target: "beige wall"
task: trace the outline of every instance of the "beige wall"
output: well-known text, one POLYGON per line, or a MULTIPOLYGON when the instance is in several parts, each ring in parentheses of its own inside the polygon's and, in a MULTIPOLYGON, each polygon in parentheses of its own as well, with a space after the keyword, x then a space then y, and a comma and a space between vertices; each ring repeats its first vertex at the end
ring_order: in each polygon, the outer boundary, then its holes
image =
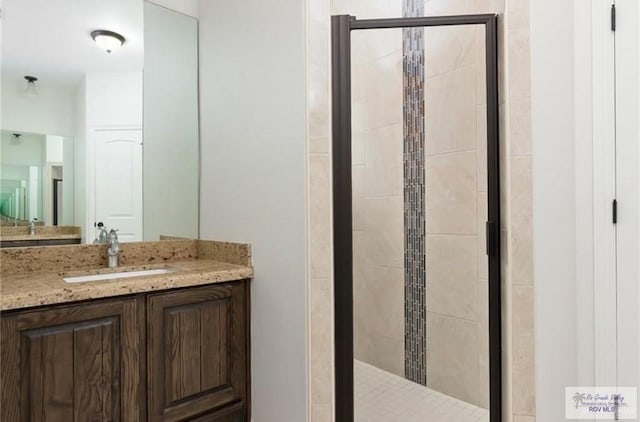
MULTIPOLYGON (((535 422, 535 407, 532 245, 530 114, 529 5, 528 0, 425 0, 426 15, 478 13, 500 13, 500 74, 502 221, 503 257, 503 353, 505 421, 535 422)), ((360 9, 361 0, 308 0, 308 136, 309 202, 310 316, 310 417, 313 422, 333 421, 333 415, 333 303, 331 241, 331 210, 329 41, 330 37, 329 15, 347 13, 364 17, 401 16, 398 7, 382 0, 375 1, 380 7, 374 16, 369 16, 360 9)), ((469 318, 469 340, 459 345, 461 349, 475 343, 479 349, 487 350, 478 332, 486 332, 485 321, 478 316, 488 314, 479 298, 486 295, 486 271, 480 264, 477 268, 477 278, 469 277, 469 283, 476 283, 478 303, 475 318, 469 318)), ((478 58, 469 59, 463 54, 452 61, 439 61, 443 67, 439 70, 432 67, 434 73, 464 73, 464 64, 478 62, 478 58)), ((468 195, 481 203, 487 189, 479 182, 485 179, 484 169, 478 164, 476 176, 477 189, 468 195)), ((486 217, 480 213, 476 218, 476 232, 466 233, 477 241, 476 254, 484 243, 483 232, 480 227, 486 217)), ((466 357, 471 368, 475 366, 478 385, 483 384, 482 375, 487 373, 481 352, 479 362, 466 357)), ((478 92, 473 113, 477 116, 484 115, 482 93, 478 92)), ((455 310, 442 312, 441 322, 453 321, 455 310)), ((480 390, 475 398, 468 392, 470 398, 480 404, 486 403, 486 396, 480 390)), ((464 160, 463 148, 458 145, 451 155, 457 154, 464 160)), ((478 119, 475 133, 483 133, 482 119, 478 119)), ((467 34, 449 35, 462 42, 467 34)), ((473 146, 471 150, 481 157, 484 152, 473 146)), ((464 370, 465 376, 473 377, 473 371, 464 370)), ((471 305, 465 312, 473 307, 473 298, 467 298, 471 305)), ((484 78, 478 68, 478 82, 484 78)), ((445 250, 432 246, 426 250, 445 250)), ((358 96, 357 85, 354 89, 354 97, 358 96)), ((459 139, 470 141, 467 135, 459 139)), ((438 76, 427 74, 430 79, 438 76)))

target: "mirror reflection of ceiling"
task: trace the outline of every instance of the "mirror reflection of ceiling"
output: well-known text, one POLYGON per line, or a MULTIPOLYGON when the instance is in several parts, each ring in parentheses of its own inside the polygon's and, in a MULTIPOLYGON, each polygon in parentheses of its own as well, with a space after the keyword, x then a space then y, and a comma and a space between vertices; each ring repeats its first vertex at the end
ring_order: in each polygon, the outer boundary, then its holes
POLYGON ((2 44, 2 65, 3 79, 13 81, 23 87, 25 83, 23 76, 30 75, 38 77, 38 85, 65 88, 75 88, 85 73, 101 71, 124 71, 141 70, 143 66, 143 2, 132 0, 3 0, 2 9, 3 16, 2 29, 2 40, 13 40, 2 44), (123 47, 110 54, 98 47, 89 34, 95 29, 104 29, 116 32, 124 36, 126 41, 123 47))

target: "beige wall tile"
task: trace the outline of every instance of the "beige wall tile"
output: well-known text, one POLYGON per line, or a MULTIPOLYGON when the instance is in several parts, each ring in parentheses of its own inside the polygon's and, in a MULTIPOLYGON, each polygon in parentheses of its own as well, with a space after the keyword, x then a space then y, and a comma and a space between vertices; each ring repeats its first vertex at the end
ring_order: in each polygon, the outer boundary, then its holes
POLYGON ((325 136, 319 137, 309 137, 308 142, 308 152, 311 154, 328 154, 330 146, 330 138, 325 136))
POLYGON ((326 405, 312 404, 311 409, 311 422, 333 422, 334 418, 332 405, 326 405))
POLYGON ((367 69, 370 65, 371 60, 368 61, 354 62, 351 63, 351 88, 352 100, 353 102, 360 101, 364 106, 364 102, 366 99, 368 82, 367 81, 367 75, 368 69, 367 69))
POLYGON ((354 295, 354 305, 363 297, 364 297, 360 290, 365 284, 366 280, 369 280, 372 276, 371 272, 373 271, 374 265, 372 264, 372 260, 368 253, 367 237, 365 231, 355 231, 353 234, 353 253, 354 295))
POLYGON ((477 234, 477 172, 476 168, 477 156, 475 151, 447 154, 427 158, 426 163, 426 227, 427 233, 436 234, 477 234))
MULTIPOLYGON (((401 52, 403 45, 402 29, 388 29, 386 30, 379 30, 357 31, 352 32, 352 60, 369 62, 376 59, 382 58, 391 54, 401 52)), ((397 17, 401 16, 402 11, 396 11, 386 14, 383 12, 373 16, 397 17)), ((363 18, 363 15, 358 15, 359 20, 363 18)), ((388 2, 392 4, 395 2, 388 2)))
POLYGON ((490 387, 489 366, 489 336, 488 317, 489 313, 488 298, 488 281, 479 281, 478 286, 478 341, 479 371, 478 372, 478 403, 481 407, 488 408, 490 395, 489 392, 490 387))
POLYGON ((425 0, 425 15, 428 16, 446 15, 465 14, 471 14, 475 12, 476 8, 475 0, 425 0))
POLYGON ((403 114, 403 95, 402 54, 399 52, 369 62, 369 66, 363 66, 361 71, 366 82, 365 88, 366 96, 366 125, 367 129, 379 128, 402 122, 403 114))
POLYGON ((513 408, 514 414, 527 415, 535 415, 535 344, 534 321, 534 294, 533 287, 527 286, 513 286, 513 293, 513 408))
POLYGON ((363 166, 365 163, 365 150, 367 139, 367 131, 365 125, 365 102, 364 98, 352 101, 352 165, 357 166, 363 166))
POLYGON ((467 151, 475 149, 477 140, 476 115, 476 66, 473 65, 427 79, 425 83, 425 149, 428 156, 449 152, 467 151))
POLYGON ((352 192, 353 202, 352 206, 353 210, 352 218, 353 230, 358 231, 364 230, 365 226, 364 213, 365 183, 365 170, 364 166, 354 166, 352 169, 352 192))
POLYGON ((476 13, 489 13, 491 12, 490 5, 490 0, 476 0, 476 13))
POLYGON ((404 238, 403 234, 404 226, 404 212, 403 197, 386 197, 384 198, 367 198, 364 200, 365 216, 365 232, 367 247, 367 254, 373 263, 376 265, 398 268, 403 268, 404 262, 404 238))
POLYGON ((354 336, 357 340, 359 347, 359 352, 356 358, 364 362, 399 376, 404 376, 404 337, 400 338, 392 338, 380 336, 376 337, 374 333, 369 332, 361 329, 358 333, 354 333, 354 336))
POLYGON ((443 393, 467 402, 475 404, 478 402, 477 385, 479 363, 478 358, 478 323, 428 312, 427 317, 427 386, 443 393))
POLYGON ((530 43, 530 37, 528 29, 516 29, 510 30, 509 47, 510 58, 509 63, 510 114, 509 139, 511 150, 511 155, 522 155, 531 154, 531 95, 530 52, 528 47, 530 43))
POLYGON ((478 234, 477 241, 478 265, 477 272, 479 280, 488 280, 488 259, 486 253, 486 224, 488 212, 488 195, 485 193, 478 193, 478 234))
POLYGON ((536 417, 534 416, 518 415, 514 415, 513 422, 536 422, 536 417))
POLYGON ((508 52, 509 50, 509 61, 508 65, 509 71, 509 100, 512 101, 517 98, 530 97, 531 93, 531 61, 529 45, 530 45, 530 34, 528 28, 513 29, 509 31, 508 52))
POLYGON ((354 280, 354 294, 358 296, 354 301, 354 326, 355 350, 356 358, 375 365, 382 369, 397 373, 403 367, 404 357, 403 353, 398 354, 398 350, 404 348, 404 270, 375 267, 369 273, 371 278, 354 280), (400 343, 402 347, 390 345, 391 340, 400 343))
POLYGON ((507 136, 503 136, 506 132, 506 106, 502 104, 499 108, 500 117, 499 115, 499 130, 501 134, 499 144, 499 154, 500 160, 499 164, 500 186, 501 220, 501 230, 507 230, 510 224, 510 216, 508 203, 510 199, 510 192, 509 188, 510 180, 509 163, 510 161, 509 148, 507 136))
POLYGON ((507 15, 508 27, 510 30, 513 29, 526 27, 527 29, 530 25, 530 0, 513 0, 508 2, 507 11, 506 9, 507 15))
POLYGON ((512 157, 511 168, 511 243, 512 281, 514 285, 525 285, 533 283, 533 236, 532 183, 531 156, 512 157))
POLYGON ((333 375, 331 369, 333 365, 333 323, 332 288, 330 279, 312 279, 310 289, 310 319, 311 337, 310 341, 311 353, 311 399, 314 404, 330 404, 332 400, 332 383, 333 375))
POLYGON ((307 96, 309 119, 308 118, 309 136, 316 137, 326 137, 330 134, 329 115, 329 87, 321 82, 329 79, 329 71, 328 46, 327 41, 330 33, 323 31, 311 31, 310 36, 309 43, 319 54, 314 53, 309 55, 308 71, 308 98, 307 96))
POLYGON ((477 105, 486 105, 486 38, 485 36, 486 32, 484 26, 477 26, 476 29, 475 49, 477 69, 476 75, 477 79, 477 96, 476 101, 477 105))
POLYGON ((486 105, 476 107, 477 127, 477 146, 478 168, 478 192, 487 192, 487 188, 488 184, 487 179, 487 109, 486 105))
POLYGON ((478 263, 477 236, 427 235, 426 246, 426 309, 431 312, 473 320, 477 320, 478 316, 478 278, 477 273, 478 263))
POLYGON ((476 55, 475 51, 476 43, 476 28, 473 26, 450 26, 446 27, 432 27, 424 29, 425 61, 425 74, 427 78, 454 70, 472 65, 476 62, 476 55))
POLYGON ((511 100, 509 134, 511 145, 511 156, 531 155, 532 151, 531 146, 531 132, 532 128, 531 105, 531 99, 528 97, 519 97, 511 100))
POLYGON ((403 179, 404 172, 403 149, 403 126, 401 122, 390 126, 376 129, 372 129, 367 133, 365 149, 365 193, 366 197, 385 196, 399 196, 403 195, 404 186, 403 179))
POLYGON ((392 338, 404 338, 404 273, 402 269, 396 269, 374 266, 369 279, 357 281, 359 297, 354 302, 355 308, 353 313, 359 315, 360 322, 374 337, 381 336, 392 338))
POLYGON ((332 250, 330 224, 331 226, 331 209, 330 162, 330 156, 323 154, 309 156, 309 212, 310 228, 309 237, 310 249, 309 253, 310 263, 310 271, 312 277, 329 277, 332 271, 331 248, 332 250))
POLYGON ((513 304, 513 309, 519 311, 514 313, 512 320, 514 334, 527 337, 532 337, 535 335, 534 330, 534 290, 533 286, 514 286, 512 290, 513 304))

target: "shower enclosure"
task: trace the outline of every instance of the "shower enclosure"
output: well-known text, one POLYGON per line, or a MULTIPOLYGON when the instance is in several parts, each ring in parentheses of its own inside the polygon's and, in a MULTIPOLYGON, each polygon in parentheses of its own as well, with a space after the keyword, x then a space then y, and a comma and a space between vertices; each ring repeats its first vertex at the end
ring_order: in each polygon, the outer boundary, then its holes
POLYGON ((336 391, 336 421, 439 422, 443 420, 501 422, 500 184, 499 180, 497 16, 492 14, 453 16, 421 17, 423 2, 405 2, 404 18, 360 20, 346 14, 332 17, 334 242, 336 391))

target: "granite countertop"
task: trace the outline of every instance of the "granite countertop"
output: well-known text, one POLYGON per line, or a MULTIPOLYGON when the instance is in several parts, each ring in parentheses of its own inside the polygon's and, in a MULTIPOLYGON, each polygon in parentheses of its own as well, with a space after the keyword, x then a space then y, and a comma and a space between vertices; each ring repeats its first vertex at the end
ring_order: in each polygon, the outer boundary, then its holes
POLYGON ((20 226, 18 227, 2 227, 0 230, 0 241, 6 242, 15 241, 51 240, 76 239, 81 239, 81 234, 80 227, 72 226, 36 226, 36 234, 32 235, 29 234, 29 227, 20 226))
POLYGON ((63 272, 46 272, 38 273, 28 272, 3 275, 0 287, 0 310, 4 311, 8 310, 102 298, 208 284, 247 279, 253 277, 253 268, 211 260, 196 259, 188 261, 169 262, 165 264, 157 264, 87 270, 63 272), (159 268, 175 270, 174 272, 165 274, 76 283, 66 283, 63 278, 85 275, 142 270, 159 268))
POLYGON ((4 242, 19 241, 44 240, 52 240, 75 239, 80 239, 82 235, 78 234, 40 234, 36 233, 35 235, 24 234, 20 235, 0 235, 0 241, 4 242))
POLYGON ((251 249, 249 244, 221 242, 204 240, 171 240, 171 241, 123 243, 119 268, 107 268, 107 245, 80 245, 41 247, 9 248, 0 249, 0 311, 4 311, 102 298, 218 283, 252 278, 251 249), (170 269, 171 273, 86 282, 66 283, 63 278, 88 275, 116 273, 150 269, 170 269))

